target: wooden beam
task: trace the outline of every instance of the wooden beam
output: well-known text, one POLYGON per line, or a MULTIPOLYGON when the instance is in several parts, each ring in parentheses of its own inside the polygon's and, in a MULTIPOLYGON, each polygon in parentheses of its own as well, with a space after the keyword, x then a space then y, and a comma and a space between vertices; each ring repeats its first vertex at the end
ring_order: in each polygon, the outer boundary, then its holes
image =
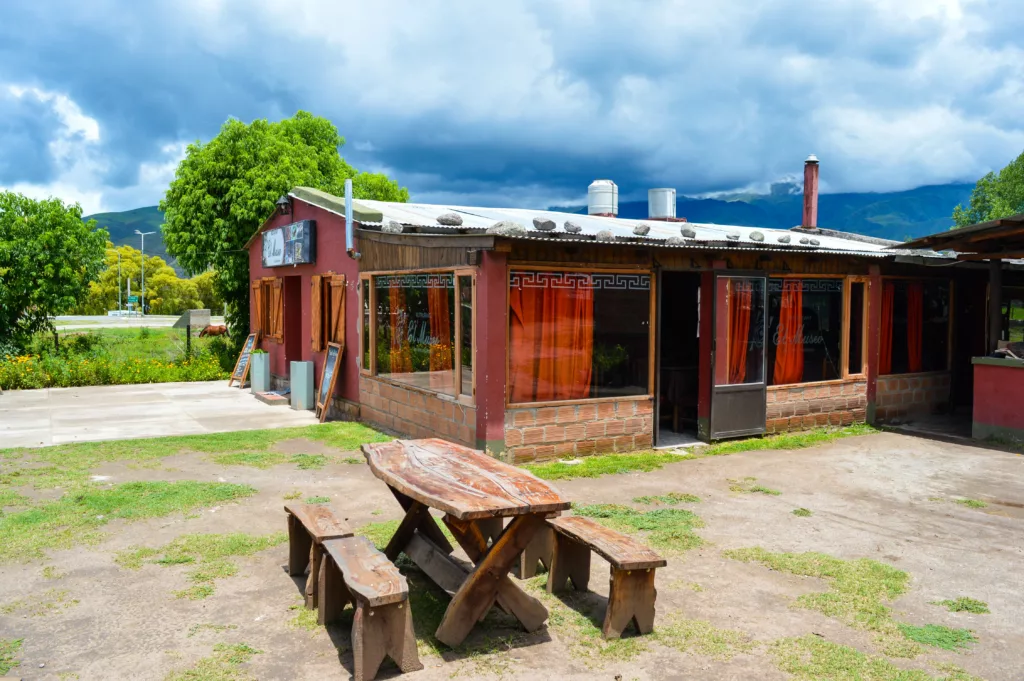
POLYGON ((1024 259, 1024 250, 1019 251, 982 253, 966 253, 957 255, 957 260, 962 261, 1002 260, 1003 259, 1024 259))

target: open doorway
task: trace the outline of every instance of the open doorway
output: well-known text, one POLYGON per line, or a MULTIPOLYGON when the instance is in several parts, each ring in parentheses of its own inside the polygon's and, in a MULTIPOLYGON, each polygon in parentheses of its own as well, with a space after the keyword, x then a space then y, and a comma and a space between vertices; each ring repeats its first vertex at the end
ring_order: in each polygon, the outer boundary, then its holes
POLYGON ((700 273, 663 271, 661 276, 658 317, 659 338, 657 363, 658 385, 657 443, 658 448, 678 446, 696 442, 700 363, 699 342, 699 327, 700 273))

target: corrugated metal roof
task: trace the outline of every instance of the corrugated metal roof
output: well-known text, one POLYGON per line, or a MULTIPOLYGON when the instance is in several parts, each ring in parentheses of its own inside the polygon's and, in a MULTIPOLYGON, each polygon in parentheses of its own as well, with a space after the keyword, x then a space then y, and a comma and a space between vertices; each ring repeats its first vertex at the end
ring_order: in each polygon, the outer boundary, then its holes
POLYGON ((670 222, 603 217, 553 211, 510 208, 494 208, 357 200, 356 204, 383 215, 380 222, 360 222, 365 225, 381 225, 394 221, 409 226, 439 230, 461 230, 484 231, 500 221, 512 221, 528 229, 528 234, 517 238, 561 242, 578 239, 592 242, 599 231, 609 230, 617 240, 610 245, 625 243, 642 245, 687 248, 744 249, 766 251, 805 251, 881 257, 903 255, 943 258, 940 254, 892 248, 899 242, 873 243, 831 235, 766 228, 683 222, 670 222), (456 213, 462 217, 462 226, 446 226, 437 222, 437 218, 446 213, 456 213), (533 223, 535 218, 553 220, 557 227, 552 233, 536 230, 533 223), (682 244, 666 244, 668 238, 681 236, 681 228, 692 229, 696 235, 685 239, 682 244), (648 225, 650 231, 643 238, 634 234, 633 229, 640 223, 648 225), (565 221, 570 221, 581 227, 578 235, 565 232, 565 221), (761 242, 750 237, 757 231, 764 237, 761 242), (779 240, 788 236, 789 244, 779 240))

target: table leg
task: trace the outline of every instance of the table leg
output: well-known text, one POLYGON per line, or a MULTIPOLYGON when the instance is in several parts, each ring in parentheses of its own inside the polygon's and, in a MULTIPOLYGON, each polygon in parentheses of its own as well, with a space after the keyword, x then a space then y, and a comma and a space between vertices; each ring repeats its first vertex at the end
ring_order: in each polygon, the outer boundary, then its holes
POLYGON ((406 514, 395 533, 390 540, 384 552, 388 559, 394 562, 402 551, 418 528, 427 520, 429 520, 429 508, 417 501, 413 501, 406 510, 406 514), (428 516, 426 520, 423 516, 428 516))
POLYGON ((483 538, 478 529, 471 525, 468 531, 462 523, 445 521, 468 554, 474 547, 480 560, 454 596, 436 633, 437 639, 451 647, 459 645, 499 596, 500 589, 502 599, 517 618, 529 629, 535 622, 534 611, 528 609, 534 602, 547 618, 547 610, 537 601, 520 590, 508 577, 508 573, 516 559, 545 521, 542 516, 536 515, 516 516, 507 528, 489 550, 479 550, 483 538))
MULTIPOLYGON (((427 512, 421 519, 421 523, 417 528, 436 545, 450 553, 454 550, 447 538, 441 530, 432 516, 427 512)), ((414 503, 414 500, 395 489, 388 487, 402 507, 407 513, 414 503)))

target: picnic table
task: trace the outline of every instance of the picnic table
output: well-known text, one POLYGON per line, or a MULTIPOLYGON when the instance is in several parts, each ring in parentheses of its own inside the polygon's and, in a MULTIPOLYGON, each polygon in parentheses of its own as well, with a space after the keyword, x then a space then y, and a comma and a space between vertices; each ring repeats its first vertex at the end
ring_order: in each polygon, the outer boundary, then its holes
POLYGON ((549 613, 537 598, 527 594, 507 576, 516 559, 549 517, 554 517, 571 506, 555 489, 531 474, 472 449, 435 438, 363 445, 362 450, 374 475, 386 483, 406 514, 384 552, 393 561, 404 552, 429 578, 453 597, 435 636, 440 641, 452 647, 459 645, 494 604, 515 617, 528 632, 541 628, 549 613), (444 512, 443 521, 474 565, 469 569, 450 555, 454 550, 428 509, 433 508, 444 512), (508 526, 496 533, 493 527, 504 518, 512 518, 508 526), (498 536, 489 545, 488 537, 498 536))

